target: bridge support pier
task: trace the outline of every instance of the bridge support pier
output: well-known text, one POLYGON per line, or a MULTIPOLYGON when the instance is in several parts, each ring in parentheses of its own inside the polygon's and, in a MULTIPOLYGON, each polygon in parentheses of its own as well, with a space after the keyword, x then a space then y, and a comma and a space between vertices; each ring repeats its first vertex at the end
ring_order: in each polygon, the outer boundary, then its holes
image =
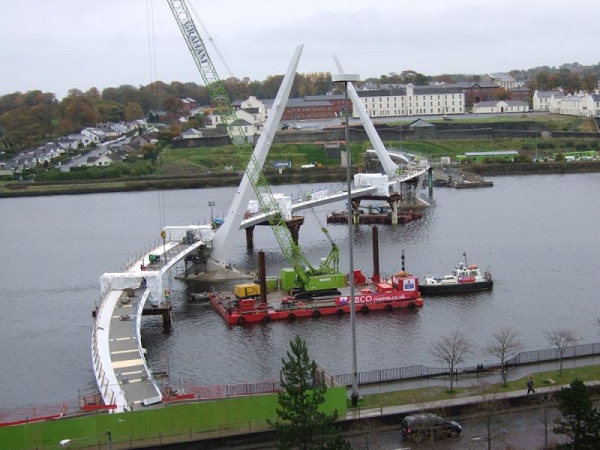
POLYGON ((352 220, 354 225, 359 225, 360 223, 360 205, 361 201, 360 197, 352 200, 352 220))
MULTIPOLYGON (((292 219, 286 221, 286 225, 290 231, 292 238, 295 244, 298 245, 299 239, 299 231, 301 226, 304 222, 304 216, 298 216, 296 217, 292 217, 292 219)), ((251 251, 254 247, 253 240, 253 236, 255 225, 247 227, 245 230, 246 236, 246 248, 251 251)), ((268 226, 270 225, 268 221, 264 221, 256 225, 263 225, 268 226)))
POLYGON ((429 197, 432 197, 433 195, 433 167, 429 167, 428 172, 428 185, 429 197))
POLYGON ((168 313, 163 315, 162 317, 163 321, 163 327, 165 331, 167 331, 171 329, 172 323, 172 317, 170 309, 169 309, 168 313))
POLYGON ((253 241, 253 235, 255 226, 250 226, 245 229, 246 241, 246 247, 249 251, 250 250, 254 248, 253 241))
POLYGON ((295 244, 298 245, 299 239, 299 233, 300 227, 303 223, 303 218, 302 221, 294 220, 286 222, 287 226, 290 231, 292 238, 295 244))
POLYGON ((395 199, 394 200, 390 200, 389 202, 391 209, 391 223, 395 225, 398 224, 398 208, 399 200, 395 199))
POLYGON ((158 315, 162 316, 163 326, 164 330, 170 330, 172 323, 172 317, 171 313, 172 307, 170 301, 165 304, 161 304, 161 306, 151 307, 145 307, 142 311, 142 316, 154 315, 154 316, 158 315))

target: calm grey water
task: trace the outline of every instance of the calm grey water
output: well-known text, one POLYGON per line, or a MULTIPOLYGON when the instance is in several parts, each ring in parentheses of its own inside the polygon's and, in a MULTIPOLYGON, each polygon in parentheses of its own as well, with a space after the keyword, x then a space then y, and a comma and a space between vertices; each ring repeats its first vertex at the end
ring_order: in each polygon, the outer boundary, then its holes
MULTIPOLYGON (((421 311, 357 315, 358 370, 362 371, 418 364, 441 366, 427 353, 431 343, 459 328, 474 342, 469 364, 494 361, 484 350, 494 330, 504 326, 516 327, 527 349, 549 348, 542 331, 563 326, 578 330, 582 343, 597 341, 598 285, 597 269, 600 234, 600 174, 494 177, 494 188, 475 190, 438 189, 423 219, 409 224, 379 227, 381 269, 388 274, 399 271, 401 250, 405 250, 407 270, 418 275, 449 272, 467 251, 469 262, 491 269, 496 282, 493 292, 454 297, 427 298, 421 311)), ((236 188, 215 189, 14 199, 0 199, 1 303, 0 350, 0 409, 59 403, 77 398, 78 390, 94 385, 90 351, 93 302, 99 298, 99 277, 105 272, 118 271, 126 261, 157 240, 162 226, 206 223, 210 216, 208 201, 216 201, 215 215, 224 215, 236 188)), ((160 318, 143 318, 142 333, 150 365, 168 365, 172 380, 207 385, 275 379, 292 337, 299 333, 307 342, 311 357, 335 375, 351 371, 350 318, 328 317, 229 329, 208 305, 188 301, 190 292, 205 290, 210 286, 170 280, 165 282, 173 291, 173 330, 164 333, 160 318)), ((319 229, 328 212, 345 207, 342 202, 305 212, 306 222, 300 232, 301 246, 314 262, 328 254, 329 243, 319 229)), ((268 271, 274 276, 286 264, 268 227, 256 227, 255 248, 266 250, 268 271)), ((371 228, 365 225, 353 230, 355 266, 372 275, 371 228)), ((232 264, 256 271, 257 252, 246 252, 244 234, 239 232, 232 264)), ((347 270, 347 226, 328 226, 331 236, 340 246, 343 270, 347 270)), ((278 187, 273 191, 297 195, 300 187, 278 187)), ((302 189, 313 189, 327 185, 304 185, 302 189)))

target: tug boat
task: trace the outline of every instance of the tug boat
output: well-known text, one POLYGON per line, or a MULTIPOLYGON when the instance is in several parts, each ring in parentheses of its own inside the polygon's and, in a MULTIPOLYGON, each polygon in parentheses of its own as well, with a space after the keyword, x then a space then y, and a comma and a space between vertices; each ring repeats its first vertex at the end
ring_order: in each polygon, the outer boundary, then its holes
MULTIPOLYGON (((351 299, 349 286, 341 288, 337 293, 299 299, 279 290, 269 291, 267 302, 261 302, 259 295, 259 284, 246 284, 242 290, 255 295, 243 297, 232 292, 210 292, 210 300, 214 308, 222 317, 228 325, 241 325, 255 323, 268 323, 279 320, 293 321, 302 318, 316 318, 327 315, 336 315, 341 317, 351 312, 351 299)), ((399 309, 412 310, 423 306, 423 300, 420 296, 418 278, 402 271, 386 279, 368 280, 360 270, 355 270, 354 275, 356 292, 354 294, 355 311, 364 314, 374 311, 391 311, 399 309)))
POLYGON ((437 295, 488 290, 493 289, 493 281, 491 272, 488 270, 482 272, 480 268, 474 264, 468 265, 466 252, 462 254, 466 260, 455 267, 451 274, 442 276, 426 275, 419 285, 419 291, 425 295, 437 295))

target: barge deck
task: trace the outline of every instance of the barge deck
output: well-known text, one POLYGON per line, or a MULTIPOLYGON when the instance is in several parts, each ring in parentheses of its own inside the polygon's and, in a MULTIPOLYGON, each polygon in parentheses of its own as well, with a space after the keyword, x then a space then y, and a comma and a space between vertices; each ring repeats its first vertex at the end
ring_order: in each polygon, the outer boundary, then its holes
MULTIPOLYGON (((277 289, 268 293, 266 302, 261 302, 260 297, 239 298, 232 292, 218 292, 214 291, 210 293, 210 300, 214 308, 223 318, 228 325, 241 325, 255 323, 268 323, 279 320, 286 320, 291 321, 301 318, 311 317, 317 318, 323 315, 335 315, 342 316, 351 312, 350 287, 342 288, 335 294, 299 299, 290 296, 287 292, 277 289)), ((415 309, 423 306, 423 300, 420 296, 417 277, 401 272, 388 279, 377 282, 370 280, 355 285, 355 311, 366 314, 372 311, 392 311, 396 309, 415 309)))

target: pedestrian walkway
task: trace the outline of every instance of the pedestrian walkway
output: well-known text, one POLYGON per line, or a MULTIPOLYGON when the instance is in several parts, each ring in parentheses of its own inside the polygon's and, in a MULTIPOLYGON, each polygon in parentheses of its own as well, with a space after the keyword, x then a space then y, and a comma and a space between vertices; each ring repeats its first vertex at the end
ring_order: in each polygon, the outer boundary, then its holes
MULTIPOLYGON (((449 382, 447 378, 418 378, 386 383, 359 386, 359 395, 364 395, 432 387, 449 387, 449 382)), ((570 384, 540 386, 545 381, 535 374, 559 369, 559 361, 545 361, 538 363, 528 364, 517 366, 509 370, 506 381, 514 381, 532 374, 536 383, 536 394, 540 394, 557 391, 570 384)), ((345 420, 362 419, 368 417, 373 417, 391 415, 403 415, 423 411, 423 404, 413 403, 393 406, 348 409, 345 420)), ((481 394, 429 402, 426 402, 426 409, 441 409, 480 403, 486 400, 481 394)), ((502 374, 498 372, 454 381, 454 386, 458 388, 468 388, 480 386, 485 383, 493 385, 502 383, 502 374)), ((587 357, 563 359, 563 370, 594 365, 600 365, 600 355, 592 355, 587 357)), ((523 389, 498 393, 494 395, 495 400, 505 400, 526 397, 527 387, 523 383, 523 389)), ((585 384, 591 386, 600 386, 600 381, 590 381, 585 384)), ((348 389, 349 397, 352 389, 348 389)))

